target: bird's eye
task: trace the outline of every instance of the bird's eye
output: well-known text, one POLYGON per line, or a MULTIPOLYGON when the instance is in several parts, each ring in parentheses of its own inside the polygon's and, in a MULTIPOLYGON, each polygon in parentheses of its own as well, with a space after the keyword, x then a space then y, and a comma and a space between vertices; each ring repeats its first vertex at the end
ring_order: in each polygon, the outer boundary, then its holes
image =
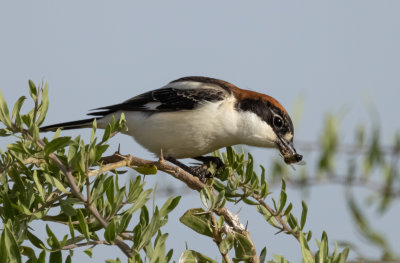
POLYGON ((280 127, 281 129, 283 125, 283 121, 282 118, 281 118, 277 116, 275 116, 273 120, 273 123, 275 127, 279 129, 280 127))

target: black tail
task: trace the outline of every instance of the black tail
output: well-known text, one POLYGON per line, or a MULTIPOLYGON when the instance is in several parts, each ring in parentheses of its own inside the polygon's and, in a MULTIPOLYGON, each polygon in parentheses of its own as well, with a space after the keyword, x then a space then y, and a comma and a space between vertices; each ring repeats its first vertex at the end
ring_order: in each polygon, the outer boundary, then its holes
POLYGON ((84 128, 88 128, 92 127, 92 124, 95 118, 89 118, 91 119, 86 119, 68 122, 54 124, 52 125, 41 127, 39 129, 40 132, 55 131, 59 128, 66 130, 73 129, 84 128))

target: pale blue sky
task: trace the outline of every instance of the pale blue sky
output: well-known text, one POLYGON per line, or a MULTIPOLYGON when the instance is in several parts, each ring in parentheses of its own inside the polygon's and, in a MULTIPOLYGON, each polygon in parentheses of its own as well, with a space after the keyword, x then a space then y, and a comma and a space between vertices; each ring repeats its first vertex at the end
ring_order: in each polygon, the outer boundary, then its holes
MULTIPOLYGON (((83 118, 89 109, 120 102, 142 92, 157 88, 179 77, 190 75, 202 75, 224 79, 244 88, 266 93, 276 98, 293 114, 294 104, 301 98, 304 102, 304 110, 296 130, 295 141, 315 141, 320 137, 323 118, 326 113, 346 111, 341 129, 343 136, 342 141, 351 142, 354 138, 354 129, 358 123, 372 123, 367 106, 371 101, 379 115, 383 141, 390 144, 394 132, 399 130, 398 107, 400 80, 400 1, 343 0, 337 1, 183 1, 1 1, 0 6, 0 88, 7 101, 14 102, 19 96, 28 94, 27 80, 32 79, 37 83, 44 79, 50 86, 50 107, 46 124, 83 118)), ((348 239, 361 243, 351 228, 340 188, 332 187, 320 187, 312 191, 309 203, 309 225, 317 238, 325 228, 331 241, 335 239, 348 239)), ((184 250, 186 240, 190 247, 213 256, 219 255, 214 245, 207 239, 193 234, 176 220, 184 211, 193 205, 201 206, 197 195, 191 194, 182 198, 182 203, 170 219, 168 246, 175 248, 174 259, 184 250)), ((240 215, 243 221, 249 220, 249 226, 259 250, 267 244, 269 253, 284 254, 294 262, 298 261, 300 252, 294 240, 282 234, 277 235, 265 224, 265 229, 258 229, 264 223, 260 216, 249 209, 243 209, 240 215)), ((126 136, 121 135, 113 139, 113 148, 121 142, 123 151, 146 158, 152 157, 126 136)), ((389 225, 394 223, 393 218, 399 216, 399 209, 392 209, 388 215, 380 219, 382 229, 387 231, 393 242, 400 243, 400 235, 390 231, 389 225)), ((95 248, 92 262, 122 254, 115 248, 95 248)), ((249 148, 259 163, 269 164, 268 158, 277 156, 277 151, 249 148)), ((300 207, 301 196, 296 191, 288 193, 290 200, 300 207)), ((166 175, 149 178, 149 186, 168 180, 166 175)), ((86 255, 76 255, 76 259, 86 259, 86 255)), ((368 250, 365 254, 376 255, 376 251, 368 250)), ((82 132, 74 131, 65 134, 76 135, 82 132)), ((231 211, 238 211, 242 206, 236 206, 231 211)), ((293 177, 298 176, 299 171, 293 171, 293 177)), ((10 142, 3 140, 2 147, 10 142)), ((365 250, 369 247, 361 244, 365 250)))

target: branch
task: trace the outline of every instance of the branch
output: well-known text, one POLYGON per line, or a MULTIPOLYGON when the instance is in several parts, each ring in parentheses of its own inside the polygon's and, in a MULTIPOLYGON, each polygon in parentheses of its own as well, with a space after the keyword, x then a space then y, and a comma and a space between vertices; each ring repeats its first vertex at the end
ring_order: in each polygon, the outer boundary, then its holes
MULTIPOLYGON (((213 230, 213 234, 214 236, 213 240, 219 248, 219 246, 222 241, 222 236, 221 231, 218 227, 218 225, 217 221, 215 217, 211 212, 210 214, 212 222, 211 226, 213 230)), ((219 250, 223 259, 224 259, 225 263, 231 263, 228 253, 222 253, 221 250, 219 250)))
MULTIPOLYGON (((104 165, 98 170, 92 171, 92 175, 95 175, 105 171, 114 170, 118 168, 124 167, 139 166, 152 165, 156 166, 157 170, 162 171, 169 174, 179 180, 183 182, 190 188, 197 191, 200 191, 206 185, 197 178, 178 167, 172 165, 168 163, 162 158, 157 161, 150 161, 139 158, 129 155, 122 155, 116 152, 114 155, 108 156, 101 159, 101 160, 104 165)), ((245 236, 251 243, 254 248, 256 248, 251 238, 249 233, 245 227, 241 223, 237 215, 234 215, 225 207, 221 208, 217 208, 212 211, 218 215, 224 217, 226 223, 235 231, 245 236)), ((258 263, 260 261, 256 255, 248 262, 254 263, 258 263)), ((217 197, 217 194, 213 190, 213 194, 217 197)))
POLYGON ((29 158, 25 159, 22 161, 24 165, 33 164, 37 165, 38 166, 43 163, 44 163, 46 162, 42 159, 38 159, 33 157, 27 157, 29 158))
MULTIPOLYGON (((80 191, 76 183, 73 175, 71 170, 63 164, 59 158, 53 153, 49 153, 49 158, 53 161, 66 177, 71 189, 72 194, 79 198, 85 205, 85 206, 95 218, 99 221, 103 228, 106 228, 108 225, 108 221, 101 216, 99 212, 86 198, 80 191)), ((120 236, 117 236, 114 241, 117 246, 125 253, 125 255, 132 259, 133 256, 130 247, 126 244, 120 236)), ((35 140, 26 130, 22 130, 23 134, 29 138, 32 142, 36 142, 39 147, 44 151, 45 143, 41 139, 35 140)))
POLYGON ((152 161, 146 160, 129 155, 122 155, 116 152, 114 155, 104 157, 99 161, 102 161, 104 165, 98 170, 93 171, 89 172, 89 175, 92 176, 96 175, 105 171, 115 170, 115 169, 123 167, 140 166, 152 165, 156 166, 157 170, 162 171, 171 175, 177 179, 183 182, 190 188, 194 190, 199 191, 205 186, 197 177, 195 177, 178 167, 168 164, 165 160, 161 159, 158 161, 152 161))

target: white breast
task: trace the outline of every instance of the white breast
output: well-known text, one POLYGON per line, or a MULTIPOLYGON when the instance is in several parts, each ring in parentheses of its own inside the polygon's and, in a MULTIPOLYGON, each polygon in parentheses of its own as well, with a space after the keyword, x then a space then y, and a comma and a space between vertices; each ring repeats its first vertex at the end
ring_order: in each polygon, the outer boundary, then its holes
MULTIPOLYGON (((127 134, 133 136, 135 140, 145 148, 159 156, 161 148, 165 157, 182 158, 186 158, 200 156, 211 152, 223 147, 229 146, 240 143, 237 138, 237 113, 234 107, 234 97, 227 100, 216 102, 207 102, 195 109, 175 112, 164 112, 151 114, 137 111, 125 112, 125 116, 128 128, 127 134)), ((112 117, 108 116, 101 121, 105 123, 112 117)), ((122 112, 116 112, 114 116, 119 117, 122 112)))

